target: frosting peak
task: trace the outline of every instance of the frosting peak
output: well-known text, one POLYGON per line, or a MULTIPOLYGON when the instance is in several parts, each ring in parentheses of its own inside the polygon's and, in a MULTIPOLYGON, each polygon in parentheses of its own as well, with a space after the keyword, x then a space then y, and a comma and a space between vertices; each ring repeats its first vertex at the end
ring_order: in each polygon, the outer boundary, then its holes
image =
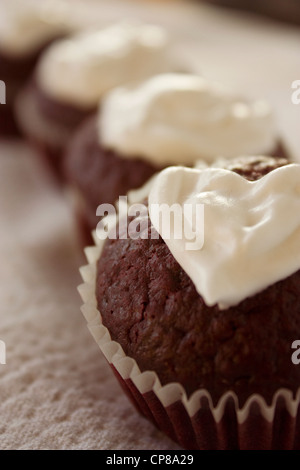
POLYGON ((250 296, 255 295, 274 283, 284 279, 300 269, 300 164, 290 164, 274 170, 259 180, 250 182, 239 175, 228 170, 212 168, 202 170, 179 167, 171 167, 161 172, 154 180, 149 196, 149 208, 151 221, 164 240, 175 258, 194 283, 198 292, 209 306, 217 304, 222 308, 233 306, 250 296), (197 204, 204 204, 204 226, 193 226, 196 235, 204 229, 204 245, 198 249, 186 250, 186 243, 191 241, 184 236, 175 238, 179 227, 172 219, 161 224, 159 213, 155 209, 157 204, 167 204, 169 208, 174 204, 178 204, 182 207, 187 204, 191 206, 194 214, 198 211, 197 204), (172 235, 167 238, 166 233, 172 235))
POLYGON ((265 101, 248 102, 228 91, 220 85, 195 75, 169 73, 156 76, 134 86, 115 89, 107 95, 101 108, 99 128, 101 140, 107 147, 115 149, 125 156, 132 157, 139 156, 158 164, 190 164, 199 159, 213 161, 217 156, 233 157, 243 154, 269 153, 275 146, 276 140, 270 108, 265 101))
POLYGON ((170 66, 168 62, 167 52, 168 40, 166 32, 157 26, 123 22, 103 29, 79 34, 73 37, 56 43, 51 46, 42 59, 38 67, 37 75, 39 83, 43 90, 56 99, 86 108, 96 107, 102 95, 112 88, 134 80, 141 80, 153 74, 169 70, 170 66))

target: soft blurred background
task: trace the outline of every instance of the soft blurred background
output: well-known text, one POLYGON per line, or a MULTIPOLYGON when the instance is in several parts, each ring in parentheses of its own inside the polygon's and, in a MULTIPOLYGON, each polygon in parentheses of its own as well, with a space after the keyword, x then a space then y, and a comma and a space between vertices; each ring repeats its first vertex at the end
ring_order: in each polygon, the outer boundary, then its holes
MULTIPOLYGON (((118 387, 88 332, 80 313, 80 301, 75 288, 79 284, 78 265, 83 262, 76 243, 72 215, 62 193, 58 191, 32 158, 32 151, 20 141, 0 141, 0 339, 5 341, 7 349, 7 365, 0 365, 0 449, 171 449, 176 447, 135 412, 118 387)), ((294 159, 300 161, 300 105, 291 104, 292 82, 300 78, 300 27, 250 13, 218 7, 210 2, 173 0, 71 0, 74 23, 80 28, 92 25, 105 25, 120 19, 135 18, 165 26, 170 32, 175 45, 188 68, 225 84, 247 96, 268 99, 274 107, 279 129, 289 148, 294 159)), ((290 2, 280 1, 283 7, 290 2)), ((276 17, 281 16, 276 9, 276 17)), ((278 2, 265 2, 274 5, 278 2)))

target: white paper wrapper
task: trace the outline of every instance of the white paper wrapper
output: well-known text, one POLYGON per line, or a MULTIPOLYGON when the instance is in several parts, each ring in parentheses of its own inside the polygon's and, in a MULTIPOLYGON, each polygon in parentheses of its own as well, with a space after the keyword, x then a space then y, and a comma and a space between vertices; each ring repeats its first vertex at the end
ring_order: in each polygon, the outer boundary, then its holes
POLYGON ((274 395, 272 405, 268 407, 262 396, 252 395, 241 409, 239 408, 237 396, 233 392, 229 392, 223 395, 215 407, 208 390, 198 390, 188 399, 184 389, 179 383, 172 383, 162 386, 156 373, 152 371, 141 372, 135 360, 127 356, 120 345, 111 339, 109 331, 102 323, 101 315, 97 308, 95 292, 96 263, 101 254, 104 242, 98 239, 94 233, 95 247, 87 247, 85 251, 89 264, 80 269, 84 283, 78 288, 83 301, 82 311, 87 321, 89 330, 112 368, 122 387, 138 410, 169 436, 185 448, 192 449, 300 449, 300 416, 298 412, 300 400, 300 388, 294 400, 290 391, 281 389, 274 395))

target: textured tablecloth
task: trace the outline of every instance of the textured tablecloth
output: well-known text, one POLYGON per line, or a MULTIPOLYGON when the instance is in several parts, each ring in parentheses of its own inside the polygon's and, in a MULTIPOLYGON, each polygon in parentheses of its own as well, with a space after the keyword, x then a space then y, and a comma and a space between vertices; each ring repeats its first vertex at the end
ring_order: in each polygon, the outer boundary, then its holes
MULTIPOLYGON (((163 436, 149 423, 137 414, 121 391, 88 331, 80 312, 80 300, 75 288, 79 284, 78 266, 84 262, 77 246, 71 212, 63 193, 57 190, 35 159, 31 151, 24 144, 0 143, 0 340, 5 341, 7 349, 7 365, 0 365, 0 449, 176 449, 176 445, 163 436)), ((170 27, 177 39, 178 47, 192 67, 254 96, 267 96, 275 106, 280 127, 294 155, 300 159, 299 142, 300 106, 291 105, 291 81, 300 79, 299 30, 256 21, 256 27, 251 20, 219 13, 206 7, 184 6, 182 2, 174 4, 171 15, 166 2, 161 8, 154 4, 147 10, 145 1, 129 5, 125 2, 102 2, 101 22, 126 16, 136 15, 144 19, 155 20, 170 27)))

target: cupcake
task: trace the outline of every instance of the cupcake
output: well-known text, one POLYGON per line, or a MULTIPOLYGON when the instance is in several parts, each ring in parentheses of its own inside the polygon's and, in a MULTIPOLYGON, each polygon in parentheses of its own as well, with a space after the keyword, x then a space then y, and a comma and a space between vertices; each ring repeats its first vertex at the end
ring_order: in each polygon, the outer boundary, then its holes
POLYGON ((117 200, 118 196, 143 185, 149 177, 167 166, 181 164, 193 166, 199 158, 210 163, 220 156, 229 158, 244 154, 265 154, 286 156, 273 122, 271 109, 265 101, 248 101, 226 90, 222 86, 195 75, 170 73, 158 75, 140 83, 114 89, 104 97, 98 112, 80 127, 72 139, 66 153, 65 162, 66 179, 73 191, 77 215, 83 233, 89 234, 97 224, 96 209, 99 204, 108 203, 112 204, 117 200))
POLYGON ((129 236, 131 219, 127 220, 128 230, 124 232, 124 220, 119 220, 120 231, 113 224, 107 241, 96 238, 97 247, 87 249, 90 265, 81 271, 85 282, 79 289, 85 303, 83 310, 91 331, 123 387, 141 413, 151 420, 162 430, 187 449, 289 449, 300 448, 297 440, 300 370, 292 361, 292 345, 300 334, 299 314, 300 310, 300 196, 299 189, 300 165, 286 162, 256 158, 256 163, 246 162, 244 175, 241 160, 229 170, 221 168, 193 169, 174 167, 163 170, 154 180, 144 202, 147 212, 138 218, 139 237, 129 236), (157 208, 178 206, 184 211, 187 204, 197 215, 200 205, 204 205, 204 217, 195 226, 187 216, 183 225, 175 218, 161 221, 157 208), (258 164, 270 171, 263 176, 258 173, 258 164), (190 229, 185 231, 185 221, 190 229))
POLYGON ((20 95, 17 104, 18 121, 24 133, 41 151, 50 165, 60 174, 62 157, 66 145, 75 128, 88 116, 95 111, 104 93, 116 86, 134 80, 140 80, 155 73, 169 70, 170 65, 168 61, 168 39, 165 31, 159 27, 155 26, 124 22, 110 26, 104 29, 89 31, 55 43, 44 54, 37 66, 33 79, 29 82, 20 95))
POLYGON ((18 129, 15 121, 13 109, 15 100, 18 93, 32 72, 38 58, 47 45, 55 39, 64 35, 68 32, 71 26, 68 23, 67 4, 62 1, 56 0, 44 0, 41 2, 31 0, 24 2, 24 0, 3 0, 0 5, 0 79, 6 83, 6 105, 0 107, 0 137, 9 136, 18 134, 18 129))

